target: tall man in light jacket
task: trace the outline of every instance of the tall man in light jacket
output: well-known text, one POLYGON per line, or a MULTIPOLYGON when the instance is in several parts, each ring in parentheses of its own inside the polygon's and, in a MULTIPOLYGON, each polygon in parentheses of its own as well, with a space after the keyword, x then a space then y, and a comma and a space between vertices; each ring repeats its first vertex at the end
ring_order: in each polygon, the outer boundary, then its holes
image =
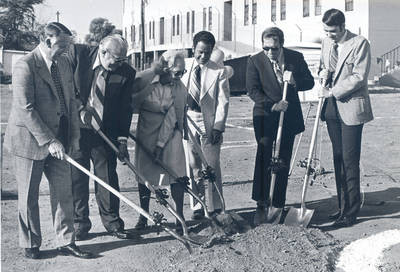
POLYGON ((326 121, 329 135, 332 145, 339 210, 335 214, 329 215, 330 219, 336 219, 334 225, 338 227, 347 227, 354 224, 360 208, 360 171, 359 167, 361 148, 361 140, 363 125, 373 119, 367 81, 371 62, 369 42, 364 37, 353 34, 345 28, 345 16, 340 10, 331 9, 326 11, 322 19, 323 27, 327 37, 323 40, 319 72, 321 82, 325 87, 320 93, 325 99, 321 115, 321 119, 326 121))
MULTIPOLYGON (((182 81, 188 89, 188 116, 195 122, 196 126, 193 126, 191 122, 188 122, 188 127, 195 136, 197 143, 200 144, 209 165, 215 170, 216 176, 216 183, 222 194, 222 182, 220 164, 220 152, 225 125, 228 113, 230 90, 226 71, 223 67, 210 60, 211 54, 215 45, 215 38, 210 32, 204 31, 200 31, 194 36, 193 41, 194 61, 188 65, 188 72, 182 77, 182 81)), ((197 185, 192 188, 199 189, 199 193, 204 196, 205 194, 204 181, 201 177, 202 165, 201 161, 193 146, 193 142, 189 141, 188 149, 189 151, 189 161, 193 178, 197 185)), ((220 212, 222 207, 220 199, 214 186, 209 185, 206 199, 209 211, 217 213, 220 212)), ((192 219, 201 219, 204 215, 204 211, 200 208, 194 211, 192 219)))

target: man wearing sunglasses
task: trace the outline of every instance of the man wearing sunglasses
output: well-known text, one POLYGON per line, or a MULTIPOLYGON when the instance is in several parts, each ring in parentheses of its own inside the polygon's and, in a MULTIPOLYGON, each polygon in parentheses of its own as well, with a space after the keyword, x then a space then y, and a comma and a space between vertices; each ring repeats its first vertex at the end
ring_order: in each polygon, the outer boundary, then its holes
MULTIPOLYGON (((126 63, 127 43, 121 35, 115 34, 103 38, 99 45, 95 47, 79 44, 74 45, 70 50, 69 55, 74 71, 74 80, 77 97, 81 100, 80 111, 81 119, 88 117, 81 125, 81 136, 80 143, 81 157, 77 161, 86 168, 90 169, 90 160, 92 161, 96 175, 115 189, 119 190, 118 177, 116 172, 117 160, 114 152, 88 124, 93 119, 101 125, 101 129, 119 148, 120 156, 128 157, 127 142, 132 117, 131 102, 131 94, 133 82, 136 74, 135 70, 126 63)), ((76 239, 81 240, 87 239, 91 224, 89 217, 89 177, 77 169, 73 169, 74 224, 76 233, 76 239)), ((133 239, 132 233, 124 231, 124 222, 119 215, 119 199, 104 188, 95 184, 96 198, 102 222, 109 234, 120 239, 133 239)))
POLYGON ((280 150, 280 157, 285 167, 277 173, 277 177, 272 206, 279 209, 283 209, 285 202, 289 167, 295 135, 304 130, 304 122, 297 92, 311 89, 314 85, 314 79, 310 72, 302 54, 283 47, 284 37, 283 31, 276 27, 271 27, 264 30, 262 34, 262 42, 263 50, 249 58, 246 76, 246 87, 250 98, 254 101, 253 116, 253 123, 257 145, 257 149, 252 196, 253 200, 257 201, 257 207, 254 219, 254 225, 260 225, 265 219, 267 202, 269 194, 271 174, 270 165, 273 149, 273 144, 276 139, 280 112, 285 112, 280 150), (283 86, 283 78, 288 78, 289 85, 286 100, 282 100, 283 86))

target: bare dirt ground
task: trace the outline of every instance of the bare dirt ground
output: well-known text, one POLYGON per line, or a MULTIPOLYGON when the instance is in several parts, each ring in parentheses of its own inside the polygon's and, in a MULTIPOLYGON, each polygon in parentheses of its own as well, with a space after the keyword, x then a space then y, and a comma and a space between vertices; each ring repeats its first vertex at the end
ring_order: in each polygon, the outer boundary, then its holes
MULTIPOLYGON (((164 232, 157 233, 157 228, 152 227, 141 233, 141 239, 126 241, 107 236, 99 218, 96 202, 92 193, 90 199, 92 227, 90 239, 76 243, 84 249, 96 253, 99 257, 92 260, 81 260, 73 257, 57 256, 50 210, 47 182, 43 178, 40 200, 42 233, 43 237, 41 260, 29 260, 23 257, 22 250, 18 247, 16 186, 8 153, 4 151, 2 179, 1 222, 1 271, 285 271, 289 272, 308 271, 341 271, 335 268, 337 259, 344 246, 353 241, 387 230, 400 229, 400 144, 398 135, 400 134, 400 115, 397 108, 400 103, 400 92, 389 89, 377 89, 377 93, 371 95, 375 120, 364 127, 361 167, 363 204, 357 224, 349 228, 333 229, 326 215, 336 210, 336 193, 330 144, 325 127, 322 128, 322 137, 318 141, 323 150, 318 151, 321 162, 327 173, 317 177, 313 186, 309 188, 307 207, 315 210, 310 228, 306 229, 281 225, 273 225, 264 224, 241 234, 233 235, 231 243, 214 245, 208 248, 193 246, 193 255, 189 255, 183 245, 164 232)), ((255 204, 251 199, 251 182, 256 148, 252 127, 251 116, 252 104, 247 96, 231 97, 230 112, 221 155, 225 198, 228 210, 233 210, 251 223, 253 219, 255 204)), ((298 207, 301 191, 302 179, 304 168, 296 167, 289 181, 287 197, 287 207, 298 207)), ((119 165, 118 170, 123 194, 138 204, 137 184, 134 177, 126 167, 119 165)), ((398 244, 385 250, 383 254, 383 262, 378 271, 391 272, 400 271, 400 245, 398 244)), ((306 156, 317 105, 313 105, 297 158, 298 161, 306 156)), ((10 106, 11 90, 2 86, 1 95, 1 128, 3 133, 10 106)), ((121 215, 128 229, 132 229, 139 215, 127 205, 121 203, 121 215)), ((151 210, 163 212, 169 222, 174 222, 173 218, 153 200, 151 210)), ((185 197, 185 218, 190 219, 191 214, 188 197, 185 197)), ((188 219, 188 224, 193 231, 201 226, 188 219)), ((133 143, 131 142, 131 158, 134 152, 133 143)), ((303 106, 304 113, 308 106, 305 102, 303 106)), ((134 130, 136 123, 130 127, 134 130)))

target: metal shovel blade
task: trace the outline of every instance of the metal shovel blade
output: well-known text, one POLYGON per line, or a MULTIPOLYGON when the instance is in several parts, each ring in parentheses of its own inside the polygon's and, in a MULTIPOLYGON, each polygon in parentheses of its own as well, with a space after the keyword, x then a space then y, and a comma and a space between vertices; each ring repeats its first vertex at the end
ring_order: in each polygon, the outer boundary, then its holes
POLYGON ((312 218, 314 211, 314 210, 303 207, 304 208, 290 208, 290 209, 285 219, 285 220, 284 224, 290 226, 300 226, 306 228, 309 224, 312 218))
POLYGON ((267 216, 265 222, 271 224, 278 224, 280 221, 282 213, 283 208, 278 208, 271 206, 267 208, 267 216))

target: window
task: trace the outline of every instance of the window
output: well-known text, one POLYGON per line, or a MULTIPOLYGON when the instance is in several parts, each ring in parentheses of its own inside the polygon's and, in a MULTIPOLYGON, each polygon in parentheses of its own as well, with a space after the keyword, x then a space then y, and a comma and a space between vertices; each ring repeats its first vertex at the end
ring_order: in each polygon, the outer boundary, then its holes
POLYGON ((255 24, 257 24, 257 0, 252 0, 252 22, 253 26, 255 24))
POLYGON ((209 17, 208 26, 208 30, 211 31, 212 29, 212 7, 209 7, 208 12, 209 10, 209 17))
POLYGON ((160 38, 159 41, 160 39, 159 43, 161 44, 164 44, 164 17, 161 17, 160 20, 160 38))
POLYGON ((195 13, 196 12, 192 11, 192 25, 191 32, 194 33, 195 31, 195 13))
POLYGON ((248 25, 249 21, 249 0, 244 0, 244 25, 248 25))
POLYGON ((149 27, 149 39, 153 38, 152 37, 152 22, 150 21, 148 25, 149 27))
POLYGON ((309 14, 310 4, 310 0, 303 0, 303 17, 309 17, 310 13, 309 14))
POLYGON ((187 12, 186 17, 187 17, 186 20, 186 33, 189 34, 190 30, 190 12, 187 12))
POLYGON ((276 0, 271 0, 271 21, 274 22, 276 21, 276 0))
POLYGON ((203 30, 206 30, 207 16, 207 9, 205 8, 203 8, 203 30))
POLYGON ((177 15, 176 18, 177 18, 176 21, 176 28, 177 30, 176 35, 179 35, 180 33, 180 15, 177 15))
POLYGON ((321 15, 321 0, 315 0, 315 16, 321 15))
POLYGON ((176 35, 175 34, 175 16, 173 16, 172 23, 172 36, 176 35))
POLYGON ((354 10, 353 3, 355 1, 351 0, 345 0, 345 11, 352 11, 354 10))
POLYGON ((139 41, 141 41, 142 37, 142 26, 143 25, 139 24, 139 41))
POLYGON ((134 43, 135 41, 135 37, 136 33, 134 32, 136 32, 135 27, 134 25, 131 25, 131 42, 134 43))
POLYGON ((280 3, 280 20, 286 20, 286 0, 281 0, 280 3))

